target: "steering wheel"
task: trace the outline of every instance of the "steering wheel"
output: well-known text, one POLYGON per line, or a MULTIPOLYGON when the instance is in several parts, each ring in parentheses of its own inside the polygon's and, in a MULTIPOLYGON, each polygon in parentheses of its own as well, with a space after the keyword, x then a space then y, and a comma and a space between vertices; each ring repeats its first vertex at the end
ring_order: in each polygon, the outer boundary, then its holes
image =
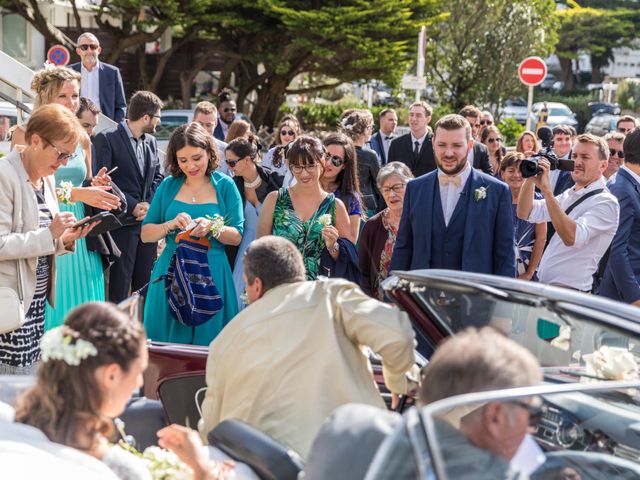
POLYGON ((640 465, 628 460, 620 458, 610 454, 602 453, 568 450, 551 452, 546 454, 547 461, 542 465, 530 476, 531 480, 539 480, 551 478, 580 478, 584 480, 611 478, 623 480, 640 479, 640 465))

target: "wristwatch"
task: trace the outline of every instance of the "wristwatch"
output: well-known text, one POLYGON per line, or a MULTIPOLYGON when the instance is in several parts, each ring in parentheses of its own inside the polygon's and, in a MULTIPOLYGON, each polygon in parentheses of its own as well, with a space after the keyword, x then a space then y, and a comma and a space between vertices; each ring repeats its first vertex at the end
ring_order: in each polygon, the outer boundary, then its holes
POLYGON ((339 243, 336 241, 332 247, 328 249, 330 253, 339 253, 340 249, 339 243))

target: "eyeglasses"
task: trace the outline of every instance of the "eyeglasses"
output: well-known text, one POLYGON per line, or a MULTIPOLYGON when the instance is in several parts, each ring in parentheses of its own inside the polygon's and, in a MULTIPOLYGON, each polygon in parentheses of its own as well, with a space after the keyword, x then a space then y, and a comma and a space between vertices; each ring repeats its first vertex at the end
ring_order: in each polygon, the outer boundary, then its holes
POLYGON ((280 135, 294 136, 295 134, 296 133, 292 130, 282 130, 281 132, 280 130, 280 135))
POLYGON ((309 173, 313 173, 316 169, 318 165, 317 163, 312 163, 314 164, 300 165, 292 165, 291 164, 290 169, 293 174, 301 174, 303 170, 309 173))
POLYGON ((481 126, 488 125, 490 125, 489 126, 493 124, 493 121, 489 120, 481 120, 480 123, 481 126))
POLYGON ((237 110, 237 108, 234 108, 228 107, 223 109, 223 112, 227 113, 230 112, 236 112, 237 110))
POLYGON ((621 133, 626 135, 628 133, 633 129, 631 128, 617 128, 617 132, 621 133))
POLYGON ((514 400, 510 400, 509 402, 522 408, 526 410, 529 414, 529 421, 528 423, 530 427, 537 427, 538 424, 542 419, 548 410, 547 406, 542 403, 538 404, 530 404, 522 401, 514 400))
POLYGON ((101 47, 100 46, 96 44, 81 44, 83 45, 79 45, 79 48, 84 51, 86 51, 90 49, 92 50, 96 50, 101 47))
POLYGON ((617 155, 619 159, 624 159, 625 155, 623 150, 618 150, 610 148, 609 150, 610 156, 611 157, 613 157, 617 155))
POLYGON ((499 137, 494 139, 492 138, 488 139, 488 143, 493 143, 497 142, 499 143, 501 142, 501 138, 499 137))
POLYGON ((226 159, 226 162, 228 166, 234 168, 238 163, 244 159, 245 158, 239 158, 241 159, 234 160, 230 160, 226 159))
POLYGON ((57 162, 62 162, 67 161, 72 158, 75 157, 76 153, 75 152, 69 153, 65 153, 60 151, 52 142, 47 139, 43 137, 42 138, 58 153, 57 162))
POLYGON ((331 162, 333 166, 338 167, 342 166, 342 165, 346 164, 346 160, 343 158, 339 156, 335 155, 331 155, 327 154, 326 157, 331 162))
POLYGON ((405 189, 406 185, 405 183, 398 183, 388 187, 383 187, 382 189, 382 193, 384 194, 388 194, 392 192, 399 194, 400 193, 405 189))

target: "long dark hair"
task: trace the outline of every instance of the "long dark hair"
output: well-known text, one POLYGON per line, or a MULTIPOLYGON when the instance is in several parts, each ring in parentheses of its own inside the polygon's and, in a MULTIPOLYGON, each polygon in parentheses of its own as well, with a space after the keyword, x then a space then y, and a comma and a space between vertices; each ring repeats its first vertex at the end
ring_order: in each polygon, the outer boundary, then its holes
POLYGON ((179 167, 177 159, 177 152, 186 146, 198 147, 205 150, 209 158, 206 173, 207 176, 218 167, 220 159, 217 152, 217 148, 211 135, 197 122, 191 122, 193 123, 181 125, 174 130, 170 138, 167 149, 164 167, 167 172, 174 177, 179 176, 183 174, 179 167))
POLYGON ((362 196, 360 190, 357 159, 357 153, 352 140, 346 135, 342 133, 330 133, 325 139, 323 143, 325 148, 331 145, 337 145, 342 147, 344 151, 345 168, 337 176, 336 181, 340 190, 340 198, 347 207, 351 204, 351 199, 355 197, 359 201, 362 212, 362 196))
POLYGON ((97 350, 97 355, 82 359, 79 365, 71 365, 63 360, 50 359, 39 364, 36 384, 19 399, 16 411, 16 421, 37 427, 52 441, 86 451, 95 447, 98 435, 108 436, 113 433, 112 422, 99 413, 103 402, 102 393, 94 373, 99 367, 115 363, 125 372, 129 371, 132 363, 139 356, 142 344, 147 340, 141 323, 129 317, 112 304, 95 302, 81 305, 69 313, 62 327, 64 334, 73 338, 72 343, 80 339, 90 342, 97 350))

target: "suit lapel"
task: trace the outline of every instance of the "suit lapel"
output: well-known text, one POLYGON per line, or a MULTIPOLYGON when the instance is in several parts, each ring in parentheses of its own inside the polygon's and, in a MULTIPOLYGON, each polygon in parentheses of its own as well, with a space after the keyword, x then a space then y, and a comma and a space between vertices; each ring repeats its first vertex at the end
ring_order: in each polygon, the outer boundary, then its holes
POLYGON ((107 92, 107 88, 105 88, 107 81, 105 77, 106 76, 106 72, 101 61, 99 64, 99 95, 101 106, 101 110, 106 111, 109 104, 107 97, 106 98, 107 92))
POLYGON ((383 166, 387 163, 384 146, 384 141, 382 136, 380 132, 379 131, 376 135, 376 139, 378 143, 378 147, 380 154, 381 162, 383 166))
POLYGON ((486 220, 483 215, 486 205, 489 200, 489 196, 495 193, 490 191, 481 175, 472 168, 469 183, 469 188, 466 189, 467 195, 466 201, 467 215, 465 225, 463 252, 463 256, 466 251, 468 251, 471 245, 477 224, 482 221, 486 220), (476 202, 474 198, 476 190, 482 187, 487 188, 486 193, 487 197, 476 202))
POLYGON ((419 215, 419 218, 424 219, 425 224, 424 228, 425 240, 425 256, 427 263, 427 268, 430 268, 431 253, 432 247, 431 243, 434 220, 436 215, 441 216, 444 225, 444 218, 440 196, 437 173, 425 177, 425 185, 418 190, 424 193, 424 203, 418 202, 418 209, 426 209, 426 212, 431 212, 431 214, 423 215, 419 215), (431 192, 431 198, 429 195, 431 192))
POLYGON ((619 169, 618 174, 619 175, 625 178, 636 191, 636 192, 640 192, 640 186, 634 177, 633 177, 626 171, 622 169, 619 169))
POLYGON ((121 136, 121 138, 124 143, 125 147, 129 153, 130 159, 132 163, 133 170, 142 178, 142 171, 141 173, 138 163, 137 158, 132 146, 131 141, 124 126, 122 124, 118 126, 118 130, 121 136))

